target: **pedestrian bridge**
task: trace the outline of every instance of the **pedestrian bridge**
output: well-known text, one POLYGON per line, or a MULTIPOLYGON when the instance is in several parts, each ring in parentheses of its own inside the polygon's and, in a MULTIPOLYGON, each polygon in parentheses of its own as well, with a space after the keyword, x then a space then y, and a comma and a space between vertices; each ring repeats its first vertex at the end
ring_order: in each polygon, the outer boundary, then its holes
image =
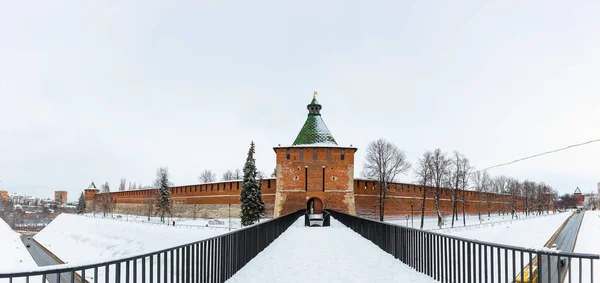
MULTIPOLYGON (((334 211, 327 211, 332 217, 329 227, 306 228, 305 209, 284 216, 208 239, 143 255, 83 266, 66 265, 43 267, 32 271, 0 274, 0 282, 185 282, 247 282, 251 279, 257 282, 308 282, 316 280, 326 282, 428 282, 432 281, 449 282, 513 282, 533 258, 542 259, 535 272, 542 275, 552 273, 553 265, 559 258, 589 266, 593 269, 598 264, 600 255, 567 253, 548 250, 535 250, 465 239, 366 219, 334 211)), ((574 282, 593 282, 592 274, 584 274, 568 265, 566 271, 574 282)), ((555 282, 550 275, 546 275, 543 282, 555 282)))

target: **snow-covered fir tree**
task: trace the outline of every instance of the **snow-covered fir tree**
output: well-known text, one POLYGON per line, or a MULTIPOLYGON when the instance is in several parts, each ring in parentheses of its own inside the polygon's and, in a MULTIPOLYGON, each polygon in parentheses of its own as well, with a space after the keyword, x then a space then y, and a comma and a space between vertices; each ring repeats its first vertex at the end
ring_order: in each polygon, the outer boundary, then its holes
POLYGON ((170 214, 171 209, 170 192, 170 186, 168 169, 166 167, 162 167, 157 170, 155 186, 158 189, 157 194, 157 198, 155 204, 156 214, 160 215, 161 220, 164 224, 165 216, 166 215, 170 214))
POLYGON ((252 141, 243 170, 243 176, 242 189, 240 193, 241 209, 241 221, 243 226, 251 225, 258 221, 260 217, 264 214, 265 208, 264 201, 263 203, 260 187, 260 180, 257 180, 257 174, 258 172, 256 168, 254 156, 255 150, 255 145, 252 141))
POLYGON ((80 196, 78 201, 77 208, 78 213, 82 214, 85 213, 86 205, 85 197, 83 191, 80 196))

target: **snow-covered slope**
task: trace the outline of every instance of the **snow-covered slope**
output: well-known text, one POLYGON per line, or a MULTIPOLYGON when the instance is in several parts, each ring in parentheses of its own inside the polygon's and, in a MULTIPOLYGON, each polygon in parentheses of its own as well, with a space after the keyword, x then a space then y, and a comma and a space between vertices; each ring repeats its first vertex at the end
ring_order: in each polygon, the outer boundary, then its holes
POLYGON ((331 220, 331 227, 315 228, 304 227, 304 219, 301 218, 268 247, 231 278, 227 282, 231 283, 242 282, 283 282, 287 283, 296 282, 416 282, 437 282, 431 278, 414 270, 380 249, 372 243, 334 219, 331 220))
POLYGON ((504 224, 491 227, 475 228, 469 230, 451 231, 446 233, 470 239, 510 245, 528 248, 542 248, 544 245, 564 222, 571 214, 571 211, 552 215, 504 224))
POLYGON ((138 223, 115 221, 107 219, 92 218, 68 214, 61 214, 38 234, 34 238, 66 263, 75 264, 85 264, 128 257, 168 248, 204 239, 227 232, 225 229, 216 230, 212 229, 188 229, 169 226, 157 226, 138 223))
POLYGON ((4 220, 0 219, 0 273, 10 272, 16 269, 23 270, 23 269, 36 268, 37 265, 27 250, 20 238, 20 234, 13 231, 8 224, 4 222, 4 220))

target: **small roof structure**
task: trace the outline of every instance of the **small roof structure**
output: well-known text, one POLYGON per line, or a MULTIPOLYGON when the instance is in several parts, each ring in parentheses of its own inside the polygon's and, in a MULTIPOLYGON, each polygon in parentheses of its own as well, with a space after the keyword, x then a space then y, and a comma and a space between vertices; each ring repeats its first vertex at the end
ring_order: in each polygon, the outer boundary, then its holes
POLYGON ((580 189, 578 188, 580 187, 577 187, 574 193, 575 194, 582 194, 580 189))
POLYGON ((337 146, 337 143, 322 119, 320 112, 322 107, 316 99, 317 92, 315 90, 311 103, 307 107, 309 114, 301 130, 293 143, 293 146, 315 145, 324 146, 337 146))

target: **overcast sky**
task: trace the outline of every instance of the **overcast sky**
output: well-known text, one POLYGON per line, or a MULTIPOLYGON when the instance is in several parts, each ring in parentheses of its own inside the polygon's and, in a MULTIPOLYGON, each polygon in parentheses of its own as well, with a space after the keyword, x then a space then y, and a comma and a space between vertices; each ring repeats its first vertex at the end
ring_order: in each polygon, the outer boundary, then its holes
MULTIPOLYGON (((120 177, 147 185, 152 184, 157 167, 168 166, 174 185, 195 184, 202 169, 211 169, 220 175, 224 170, 242 168, 251 139, 255 141, 258 169, 271 173, 275 165, 274 145, 291 145, 305 121, 313 90, 318 90, 324 121, 340 145, 358 147, 355 176, 361 175, 364 149, 371 140, 383 137, 403 149, 413 164, 424 151, 439 148, 448 152, 459 150, 479 169, 548 150, 600 138, 600 16, 599 1, 495 1, 446 2, 442 1, 269 1, 178 1, 0 1, 0 189, 50 198, 54 190, 67 190, 73 202, 92 180, 98 184, 108 181, 116 191, 120 177)), ((580 187, 584 193, 594 190, 600 178, 600 142, 493 170, 489 173, 546 182, 562 193, 580 187)), ((413 182, 413 173, 401 177, 400 181, 413 182)))

